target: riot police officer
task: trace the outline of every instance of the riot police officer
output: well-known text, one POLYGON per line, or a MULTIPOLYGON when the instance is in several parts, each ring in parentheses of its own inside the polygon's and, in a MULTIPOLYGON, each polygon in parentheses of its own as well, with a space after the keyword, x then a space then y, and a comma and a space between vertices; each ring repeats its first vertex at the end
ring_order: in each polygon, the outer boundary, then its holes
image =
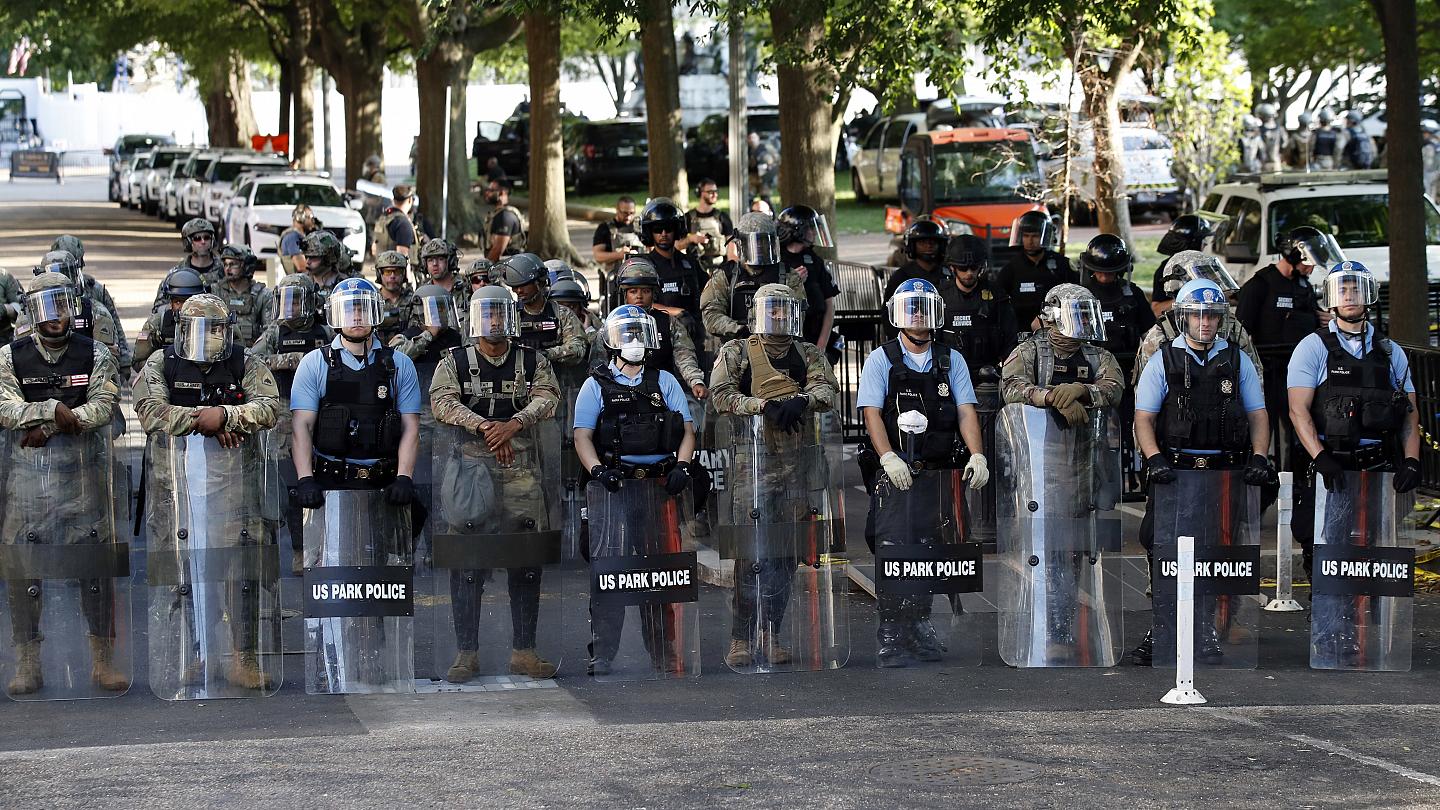
POLYGON ((797 298, 803 299, 805 294, 803 279, 781 262, 781 251, 774 218, 762 213, 748 212, 740 217, 734 236, 739 259, 722 264, 705 285, 700 305, 706 331, 722 340, 743 339, 749 336, 750 303, 759 287, 780 282, 793 290, 797 298))
MULTIPOLYGON (((1414 383, 1405 351, 1396 343, 1380 336, 1368 317, 1378 301, 1378 284, 1363 263, 1347 261, 1336 264, 1325 278, 1323 304, 1333 316, 1330 322, 1299 342, 1287 368, 1289 409, 1298 441, 1310 462, 1310 480, 1318 474, 1327 490, 1334 492, 1342 489, 1348 472, 1364 470, 1394 471, 1393 485, 1397 492, 1410 492, 1420 483, 1418 411, 1414 383)), ((1314 535, 1314 488, 1297 481, 1291 529, 1302 548, 1307 576, 1312 570, 1314 535)))
MULTIPOLYGON (((655 321, 657 345, 646 356, 647 367, 665 370, 681 382, 697 400, 706 397, 705 375, 698 361, 695 346, 680 321, 653 304, 661 284, 650 256, 636 256, 627 260, 617 275, 616 285, 621 291, 625 304, 638 306, 655 321)), ((597 335, 592 345, 589 363, 592 368, 605 366, 610 351, 603 328, 597 335)))
MULTIPOLYGON (((1134 429, 1137 445, 1146 461, 1149 487, 1175 484, 1177 470, 1244 470, 1244 482, 1251 486, 1272 485, 1279 481, 1267 456, 1270 438, 1260 375, 1248 356, 1220 335, 1220 326, 1229 309, 1221 286, 1210 280, 1196 280, 1186 283, 1175 296, 1174 314, 1182 333, 1153 354, 1142 369, 1135 391, 1134 429)), ((1202 623, 1206 637, 1201 640, 1203 654, 1212 659, 1219 658, 1220 646, 1213 622, 1202 623)), ((1130 658, 1137 665, 1150 665, 1153 652, 1153 631, 1149 631, 1130 658)), ((1152 509, 1148 509, 1139 536, 1148 556, 1152 558, 1155 518, 1152 509)))
POLYGON ((1172 313, 1169 303, 1184 285, 1193 280, 1207 280, 1215 283, 1225 296, 1227 304, 1219 329, 1219 336, 1245 353, 1263 379, 1264 369, 1261 358, 1249 334, 1233 315, 1238 298, 1239 286, 1230 275, 1218 258, 1193 250, 1184 250, 1169 257, 1165 265, 1165 275, 1161 281, 1166 299, 1165 309, 1158 317, 1157 323, 1142 337, 1137 353, 1132 382, 1138 384, 1139 375, 1152 355, 1161 347, 1172 342, 1183 334, 1178 321, 1172 313))
POLYGON ((403 332, 410 321, 415 304, 415 296, 410 286, 406 271, 409 264, 407 256, 395 250, 386 250, 378 254, 375 260, 375 272, 381 295, 383 319, 376 332, 384 345, 390 345, 392 339, 403 332))
MULTIPOLYGON (((662 480, 667 496, 677 498, 692 487, 690 468, 695 445, 693 425, 685 395, 674 376, 650 362, 660 345, 655 318, 638 306, 629 304, 617 308, 607 317, 603 335, 610 362, 593 370, 580 389, 574 408, 574 443, 583 468, 588 469, 594 486, 614 495, 627 486, 639 491, 649 481, 662 480)), ((678 550, 677 527, 666 538, 648 537, 645 528, 657 526, 660 516, 640 511, 650 501, 640 498, 626 502, 626 515, 600 515, 591 500, 589 558, 678 550), (674 549, 644 546, 658 539, 675 543, 674 549)), ((592 599, 591 675, 608 675, 619 648, 624 620, 624 606, 597 603, 592 599)), ((683 669, 682 657, 666 627, 674 609, 673 605, 641 605, 642 638, 656 670, 672 673, 683 669)))
POLYGON ((270 310, 273 305, 273 295, 263 282, 254 281, 254 275, 261 262, 247 246, 230 244, 223 247, 219 253, 224 272, 224 279, 210 288, 211 292, 222 299, 236 319, 235 328, 235 340, 243 347, 251 346, 271 320, 270 310))
MULTIPOLYGON (((939 502, 925 503, 929 496, 944 498, 949 490, 944 487, 925 487, 921 502, 891 496, 895 491, 906 492, 918 481, 933 483, 963 467, 962 477, 974 489, 982 489, 989 479, 974 391, 964 359, 952 347, 934 340, 944 317, 944 301, 931 283, 919 278, 903 282, 888 302, 889 320, 899 331, 898 337, 875 349, 864 362, 857 399, 869 442, 868 455, 879 459, 872 491, 866 538, 874 550, 875 540, 912 543, 923 542, 921 537, 898 537, 889 527, 921 514, 938 521, 945 505, 939 502)), ((877 601, 879 615, 877 660, 881 667, 905 667, 907 653, 922 661, 938 661, 946 648, 931 620, 931 601, 884 593, 877 601)), ((934 530, 922 532, 928 537, 937 534, 934 530)))
MULTIPOLYGON (((549 361, 538 351, 513 340, 519 330, 519 317, 512 297, 504 287, 495 286, 479 289, 470 300, 469 343, 446 350, 428 390, 437 422, 460 427, 483 441, 466 441, 454 450, 459 468, 449 470, 440 492, 442 516, 459 511, 446 502, 462 500, 465 487, 491 487, 496 500, 504 500, 488 516, 489 524, 469 531, 493 537, 519 533, 528 520, 531 527, 543 510, 538 505, 557 494, 543 491, 540 470, 527 467, 537 464, 558 464, 559 460, 538 457, 538 431, 553 415, 561 394, 549 361), (460 486, 462 495, 447 499, 447 493, 460 486), (517 454, 516 446, 530 446, 530 452, 517 454), (515 469, 518 460, 527 468, 515 469)), ((541 587, 541 568, 527 566, 507 569, 512 628, 510 673, 540 679, 553 677, 557 667, 537 654, 536 643, 541 587)), ((451 611, 457 640, 457 656, 445 677, 451 683, 466 683, 480 673, 478 633, 480 602, 490 570, 450 570, 451 611)))
MULTIPOLYGON (((65 534, 53 540, 31 540, 61 544, 115 542, 113 521, 105 518, 112 503, 95 497, 108 489, 98 477, 109 477, 112 468, 87 450, 109 447, 108 428, 119 394, 116 363, 107 347, 74 331, 77 302, 71 279, 58 273, 46 272, 34 278, 24 298, 27 317, 34 326, 32 333, 0 348, 0 427, 10 433, 4 499, 13 506, 5 511, 2 543, 10 544, 38 534, 33 527, 37 520, 65 534), (63 462, 67 480, 40 480, 27 473, 37 467, 25 457, 52 443, 58 433, 66 437, 54 442, 44 463, 63 462), (103 530, 108 527, 98 538, 91 530, 103 530), (83 491, 92 498, 74 497, 83 491)), ((7 584, 16 670, 6 689, 11 695, 33 694, 44 687, 41 623, 42 588, 61 586, 23 578, 7 584)), ((114 579, 81 577, 80 599, 90 652, 92 684, 102 691, 122 692, 129 687, 129 677, 114 659, 116 635, 114 579)), ((59 648, 69 641, 60 630, 74 624, 56 616, 49 642, 59 648)))
POLYGON ((1203 251, 1205 240, 1213 236, 1213 230, 1207 220, 1194 214, 1187 214, 1176 218, 1157 246, 1157 252, 1166 257, 1157 268, 1153 280, 1151 298, 1151 309, 1157 318, 1171 307, 1172 294, 1165 289, 1166 271, 1175 255, 1184 251, 1203 251))
MULTIPOLYGON (((182 437, 196 433, 216 439, 221 447, 235 451, 239 466, 216 463, 207 466, 204 486, 210 489, 214 520, 240 520, 253 515, 260 499, 256 494, 251 505, 240 493, 259 493, 262 488, 261 454, 255 452, 252 436, 275 425, 280 396, 272 374, 262 360, 247 355, 235 342, 236 319, 220 298, 210 293, 188 297, 177 313, 175 342, 148 358, 135 384, 135 410, 146 433, 182 437), (234 509, 223 509, 217 501, 226 490, 237 496, 234 509), (249 441, 251 451, 240 450, 249 441)), ((229 580, 226 612, 233 637, 225 678, 235 687, 249 691, 272 688, 271 675, 262 669, 257 657, 260 588, 242 578, 229 580)), ((179 470, 171 468, 167 453, 147 453, 151 468, 146 475, 150 488, 163 488, 173 495, 185 487, 202 485, 173 481, 179 470)), ((152 553, 176 543, 175 510, 150 509, 152 553)), ((236 534, 230 538, 208 537, 203 539, 216 545, 228 542, 261 545, 272 540, 228 525, 236 534)), ((192 663, 203 670, 206 661, 197 659, 192 663)), ((151 683, 158 683, 159 672, 151 672, 151 683)))
POLYGON ((183 267, 170 270, 162 284, 162 292, 169 303, 168 308, 153 312, 142 327, 138 335, 134 351, 133 367, 138 374, 151 355, 173 344, 175 339, 176 315, 185 301, 192 296, 205 293, 206 289, 204 279, 194 271, 183 267))
POLYGON ((1015 343, 1018 329, 1014 311, 1007 294, 996 285, 985 272, 987 265, 987 246, 981 237, 965 234, 951 240, 946 250, 945 273, 952 279, 953 292, 947 299, 944 285, 935 285, 946 302, 945 321, 938 338, 960 351, 975 383, 999 382, 998 368, 1015 343))
POLYGON ((782 210, 776 217, 776 230, 780 242, 782 263, 803 279, 806 301, 802 338, 826 351, 827 361, 837 362, 844 341, 833 329, 836 300, 841 291, 836 285, 828 263, 816 252, 815 248, 835 248, 835 243, 825 216, 808 205, 794 205, 782 210))
POLYGON ((686 236, 686 222, 682 211, 668 198, 655 198, 645 206, 640 219, 642 243, 650 249, 647 255, 658 276, 659 283, 653 307, 680 321, 689 334, 697 352, 704 354, 706 333, 701 310, 701 297, 707 277, 698 262, 679 249, 679 241, 686 236))
POLYGON ((896 268, 887 282, 883 297, 887 301, 891 299, 896 289, 905 281, 916 278, 924 279, 932 284, 944 298, 945 292, 942 288, 953 287, 953 279, 947 277, 943 267, 950 236, 942 224, 928 217, 921 217, 911 224, 904 233, 903 248, 907 261, 896 268))
MULTIPOLYGON (((202 286, 207 288, 223 280, 224 272, 218 256, 221 245, 213 225, 203 218, 197 217, 186 222, 182 228, 181 235, 185 256, 171 271, 178 269, 188 269, 196 273, 202 280, 202 286)), ((163 280, 152 302, 152 314, 161 310, 168 296, 163 280)))
POLYGON ((549 275, 547 266, 535 254, 523 253, 508 258, 498 266, 506 286, 510 288, 519 306, 520 333, 517 338, 518 343, 541 352, 556 367, 574 368, 584 364, 588 348, 582 325, 569 309, 552 302, 549 290, 549 275))
POLYGON ((1054 251, 1058 241, 1058 231, 1047 212, 1037 210, 1025 212, 1012 222, 1010 237, 1010 247, 1019 249, 1008 263, 997 274, 996 283, 1009 294, 1021 332, 1027 332, 1045 325, 1036 321, 1050 290, 1059 283, 1080 284, 1080 279, 1067 258, 1054 251))

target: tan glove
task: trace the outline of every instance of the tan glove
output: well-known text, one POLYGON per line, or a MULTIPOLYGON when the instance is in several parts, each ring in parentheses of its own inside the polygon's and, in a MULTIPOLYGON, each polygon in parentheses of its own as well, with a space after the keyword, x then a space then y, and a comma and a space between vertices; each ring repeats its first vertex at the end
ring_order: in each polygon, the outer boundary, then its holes
POLYGON ((1050 405, 1063 412, 1072 404, 1084 398, 1089 391, 1083 383, 1065 383, 1056 386, 1051 389, 1047 398, 1050 405))
POLYGON ((1065 407, 1056 407, 1057 411, 1063 416, 1072 428, 1078 428, 1088 423, 1089 419, 1087 410, 1081 403, 1072 401, 1065 407))
POLYGON ((896 488, 902 491, 907 490, 912 486, 913 478, 910 468, 894 451, 885 453, 880 459, 883 470, 890 481, 896 488))

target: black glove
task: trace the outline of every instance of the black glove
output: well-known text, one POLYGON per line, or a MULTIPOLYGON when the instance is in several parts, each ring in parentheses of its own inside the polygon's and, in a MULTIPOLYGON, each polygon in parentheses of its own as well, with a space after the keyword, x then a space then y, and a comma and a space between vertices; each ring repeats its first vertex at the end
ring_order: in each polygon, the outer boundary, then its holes
POLYGON ((689 464, 682 462, 676 464, 669 473, 666 480, 665 487, 668 494, 673 497, 679 497, 690 485, 691 478, 688 470, 689 464))
POLYGON ((609 492, 614 493, 619 491, 623 478, 619 471, 597 464, 591 469, 590 474, 592 479, 598 482, 609 492))
POLYGON ((1343 468, 1338 460, 1327 450, 1323 451, 1313 459, 1313 469, 1322 476, 1325 487, 1330 491, 1338 491, 1344 487, 1345 477, 1343 468))
POLYGON ((311 509, 321 508, 324 504, 324 492, 311 475, 298 480, 294 493, 295 502, 302 508, 311 509))
POLYGON ((1248 486, 1272 486, 1278 484, 1278 475, 1267 457, 1255 453, 1248 461, 1243 474, 1243 479, 1248 486))
POLYGON ((771 425, 777 427, 781 427, 782 409, 783 403, 777 400, 765 401, 762 411, 762 415, 765 421, 771 425))
POLYGON ((1421 481, 1419 458, 1405 458, 1396 472, 1392 484, 1396 492, 1401 493, 1409 492, 1415 489, 1421 481))
POLYGON ((734 332, 733 339, 743 340, 747 338, 752 334, 747 326, 741 326, 738 331, 734 332))
POLYGON ((1157 453, 1145 459, 1148 472, 1148 481, 1152 484, 1168 485, 1175 482, 1177 478, 1175 471, 1170 462, 1163 454, 1157 453))
POLYGON ((410 504, 414 498, 415 490, 411 476, 399 475, 385 490, 387 500, 392 504, 401 505, 410 504))
POLYGON ((808 398, 804 396, 795 396, 781 402, 777 419, 777 425, 780 429, 794 433, 799 431, 808 403, 808 398))

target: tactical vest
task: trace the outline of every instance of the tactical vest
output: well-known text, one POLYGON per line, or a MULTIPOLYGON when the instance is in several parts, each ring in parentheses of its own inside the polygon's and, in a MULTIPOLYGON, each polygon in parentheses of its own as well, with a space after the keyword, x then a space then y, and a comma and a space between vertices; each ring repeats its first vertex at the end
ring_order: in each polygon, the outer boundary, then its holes
POLYGON ((252 281, 248 289, 243 292, 237 292, 227 283, 222 283, 215 288, 215 294, 225 301, 230 312, 236 316, 236 340, 244 347, 250 347, 256 338, 255 329, 255 316, 258 310, 259 295, 266 289, 264 284, 252 281))
POLYGON ((1334 157, 1339 135, 1332 129, 1328 127, 1315 130, 1313 144, 1313 156, 1318 157, 1334 157))
POLYGON ((528 404, 538 362, 538 353, 531 348, 513 343, 512 347, 502 362, 497 365, 481 358, 473 345, 454 347, 448 350, 456 369, 456 375, 461 391, 460 400, 469 410, 488 419, 503 421, 511 418, 528 404))
POLYGON ((953 286, 953 302, 946 300, 945 326, 941 331, 942 339, 959 350, 971 369, 1000 363, 1003 359, 1003 352, 1013 335, 1006 336, 1001 333, 999 316, 1000 300, 995 291, 982 281, 973 292, 968 295, 953 286))
MULTIPOLYGON (((317 322, 304 332, 298 331, 283 323, 279 324, 278 329, 276 354, 303 353, 325 346, 330 342, 324 326, 317 322)), ((291 391, 295 373, 294 369, 272 371, 281 395, 288 398, 291 391)))
POLYGON ((502 255, 507 256, 515 255, 526 251, 528 232, 528 222, 519 209, 512 205, 507 205, 494 208, 485 219, 483 235, 487 254, 493 237, 491 230, 491 225, 500 212, 507 211, 513 213, 520 226, 519 233, 512 234, 502 255))
POLYGON ((175 340, 177 319, 175 311, 167 308, 162 312, 159 332, 151 335, 151 342, 154 347, 159 348, 168 347, 174 344, 175 340))
POLYGON ((625 385, 615 380, 609 366, 592 370, 592 376, 600 387, 602 405, 594 435, 594 443, 603 463, 614 464, 624 456, 663 455, 677 453, 684 436, 684 417, 679 413, 669 409, 659 384, 660 369, 647 365, 638 384, 634 386, 625 385))
MULTIPOLYGON (((426 366, 432 371, 438 364, 444 353, 455 347, 460 346, 465 342, 458 331, 450 328, 441 330, 437 335, 433 336, 426 350, 411 360, 417 367, 426 366)), ((404 330, 403 335, 408 339, 414 339, 426 331, 422 326, 411 326, 404 330)))
POLYGON ((391 338, 402 333, 408 324, 414 306, 415 296, 407 290, 402 292, 399 298, 393 303, 381 296, 382 322, 375 328, 382 344, 387 344, 391 338))
POLYGON ((177 356, 174 346, 164 349, 163 371, 170 405, 186 407, 205 407, 243 404, 246 400, 242 384, 246 359, 245 353, 234 346, 225 361, 209 364, 200 364, 177 356))
POLYGON ((750 321, 750 311, 757 289, 766 284, 783 282, 782 265, 773 265, 767 267, 757 274, 752 274, 741 267, 739 262, 725 264, 724 269, 730 285, 729 307, 728 314, 731 319, 742 325, 748 325, 750 321))
POLYGON ((1197 362, 1184 347, 1168 344, 1160 350, 1166 377, 1167 391, 1158 416, 1157 437, 1166 450, 1208 450, 1238 452, 1250 448, 1248 420, 1241 398, 1240 382, 1241 352, 1233 343, 1212 356, 1203 364, 1197 362))
POLYGON ((1066 383, 1094 384, 1098 377, 1103 350, 1091 344, 1082 343, 1078 351, 1065 358, 1057 357, 1046 330, 1040 330, 1033 338, 1036 344, 1035 381, 1037 385, 1048 387, 1066 383))
POLYGON ((914 410, 924 413, 929 421, 925 431, 914 436, 914 446, 908 458, 910 462, 920 461, 939 467, 953 467, 959 465, 966 451, 959 435, 959 411, 949 384, 950 348, 942 344, 932 344, 932 362, 930 371, 920 372, 912 369, 904 363, 905 352, 897 338, 881 346, 890 364, 886 394, 882 411, 882 416, 892 449, 903 454, 909 449, 909 442, 903 442, 898 423, 899 414, 914 410))
POLYGON ((1258 346, 1284 346, 1293 349, 1307 335, 1317 330, 1320 324, 1316 310, 1317 300, 1314 288, 1305 278, 1286 279, 1273 264, 1258 272, 1264 286, 1264 301, 1254 340, 1258 346))
MULTIPOLYGON (((779 358, 769 358, 774 369, 784 374, 790 378, 803 390, 807 379, 807 364, 798 347, 792 342, 787 353, 779 358)), ((747 360, 739 376, 738 387, 741 393, 747 396, 755 396, 752 387, 752 364, 747 360)), ((747 352, 742 351, 741 356, 747 356, 747 352)))
POLYGON ((401 418, 396 405, 396 367, 392 350, 384 347, 374 350, 374 359, 359 370, 352 369, 343 360, 334 346, 325 346, 322 350, 327 369, 326 390, 320 401, 314 436, 315 450, 339 458, 397 460, 402 432, 401 418))
POLYGON ((1051 288, 1064 281, 1062 262, 1068 269, 1068 262, 1061 256, 1047 249, 1038 264, 1031 262, 1023 253, 1017 254, 1010 264, 1012 288, 1006 291, 1017 316, 1018 329, 1029 332, 1030 324, 1042 309, 1045 296, 1051 288))
POLYGON ((1138 349, 1142 334, 1135 324, 1134 319, 1141 307, 1149 307, 1143 295, 1131 282, 1121 280, 1111 286, 1094 283, 1084 285, 1095 295, 1101 306, 1106 333, 1102 347, 1114 353, 1133 353, 1138 349))
POLYGON ((373 229, 372 236, 376 254, 395 249, 396 243, 390 235, 388 226, 398 217, 405 217, 408 221, 408 215, 396 207, 388 207, 376 221, 373 229))
MULTIPOLYGON (((89 297, 83 296, 78 298, 79 310, 76 314, 73 323, 73 332, 88 338, 94 338, 94 303, 89 297)), ((173 313, 168 313, 171 315, 169 329, 170 342, 173 342, 175 324, 173 313)))
POLYGON ((649 255, 656 267, 660 284, 654 301, 665 306, 676 307, 692 312, 699 312, 699 297, 703 283, 698 266, 686 254, 676 252, 673 260, 664 257, 652 249, 649 255))
POLYGON ((13 372, 26 402, 42 402, 54 399, 73 409, 86 403, 91 375, 94 370, 94 342, 87 336, 72 334, 59 358, 53 364, 41 354, 33 336, 22 337, 11 344, 13 372))
MULTIPOLYGON (((613 220, 609 223, 611 246, 612 250, 623 252, 628 248, 643 250, 643 243, 639 235, 634 229, 634 225, 619 226, 613 220)), ((623 259, 606 263, 606 269, 613 273, 622 265, 623 259)))
POLYGON ((524 346, 537 350, 544 350, 559 345, 562 338, 560 320, 553 301, 547 300, 544 307, 540 313, 532 314, 521 306, 519 316, 519 335, 516 341, 524 346))
POLYGON ((677 371, 675 359, 671 316, 667 313, 653 308, 646 311, 655 320, 658 347, 648 353, 646 363, 647 367, 668 371, 679 380, 681 376, 677 371))
POLYGON ((697 246, 695 257, 708 260, 711 264, 725 254, 725 239, 723 231, 723 226, 718 210, 708 216, 702 215, 697 212, 693 218, 694 228, 697 233, 703 233, 709 236, 708 242, 703 246, 697 246))
POLYGON ((1326 327, 1317 331, 1327 351, 1326 364, 1327 376, 1315 392, 1311 407, 1312 418, 1327 447, 1338 450, 1353 450, 1363 440, 1375 440, 1394 445, 1405 422, 1410 406, 1407 396, 1393 380, 1390 366, 1391 342, 1372 333, 1372 348, 1358 359, 1342 346, 1339 337, 1326 327))

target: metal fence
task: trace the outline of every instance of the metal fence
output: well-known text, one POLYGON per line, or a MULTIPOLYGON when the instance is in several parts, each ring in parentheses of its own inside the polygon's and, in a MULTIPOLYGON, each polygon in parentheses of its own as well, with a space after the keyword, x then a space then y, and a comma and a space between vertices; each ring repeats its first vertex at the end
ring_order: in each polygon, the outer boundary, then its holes
POLYGON ((1420 425, 1422 430, 1421 459, 1422 485, 1428 489, 1440 489, 1440 350, 1432 346, 1417 346, 1401 343, 1410 362, 1416 391, 1420 425))

